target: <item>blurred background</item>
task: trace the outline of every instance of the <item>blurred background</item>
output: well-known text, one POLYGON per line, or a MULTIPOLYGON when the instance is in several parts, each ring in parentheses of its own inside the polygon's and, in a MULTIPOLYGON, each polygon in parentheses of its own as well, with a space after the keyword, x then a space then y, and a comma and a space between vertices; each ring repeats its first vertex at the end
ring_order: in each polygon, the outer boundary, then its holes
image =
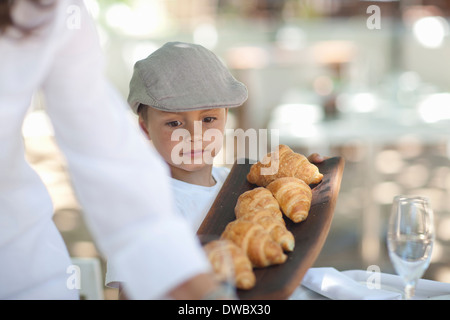
MULTIPOLYGON (((398 194, 417 194, 430 196, 435 215, 436 239, 431 264, 424 278, 450 283, 450 74, 449 1, 436 0, 380 1, 331 0, 85 0, 95 19, 106 58, 106 74, 126 99, 134 62, 145 57, 168 41, 198 42, 216 53, 238 79, 247 85, 250 97, 244 106, 230 112, 228 128, 263 129, 278 133, 279 141, 304 154, 316 152, 328 156, 343 156, 347 162, 332 226, 326 243, 315 265, 334 267, 339 270, 366 269, 371 265, 378 265, 382 272, 395 273, 388 258, 385 239, 387 222, 393 197, 398 194)), ((23 131, 29 159, 49 188, 55 207, 54 219, 73 257, 97 257, 102 262, 103 277, 106 263, 97 250, 84 223, 81 210, 73 193, 64 160, 54 142, 52 128, 45 115, 45 107, 37 94, 24 124, 23 131)), ((117 299, 117 291, 104 287, 104 299, 117 299)))

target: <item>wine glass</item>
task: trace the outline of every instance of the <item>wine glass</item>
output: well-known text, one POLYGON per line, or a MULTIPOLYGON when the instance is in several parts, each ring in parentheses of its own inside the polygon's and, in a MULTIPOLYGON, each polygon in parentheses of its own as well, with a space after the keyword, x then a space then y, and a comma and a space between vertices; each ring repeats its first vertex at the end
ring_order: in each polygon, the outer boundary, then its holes
POLYGON ((389 256, 398 275, 402 278, 405 283, 405 298, 410 299, 414 296, 416 284, 429 266, 434 240, 433 212, 430 206, 430 202, 427 197, 415 196, 411 197, 400 195, 394 198, 392 209, 389 222, 387 237, 387 241, 389 256))

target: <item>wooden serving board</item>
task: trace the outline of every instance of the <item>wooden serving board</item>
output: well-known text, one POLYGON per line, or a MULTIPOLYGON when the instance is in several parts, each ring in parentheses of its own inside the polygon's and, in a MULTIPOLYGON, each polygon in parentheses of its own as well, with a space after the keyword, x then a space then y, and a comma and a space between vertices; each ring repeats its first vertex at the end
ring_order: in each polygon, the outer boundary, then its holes
MULTIPOLYGON (((295 248, 293 252, 287 253, 288 258, 284 264, 261 268, 255 268, 256 286, 250 290, 237 290, 239 299, 287 299, 300 283, 305 273, 315 262, 325 242, 330 228, 339 191, 345 163, 343 157, 334 157, 316 165, 324 176, 321 182, 317 185, 311 185, 313 194, 310 211, 307 219, 299 223, 294 223, 285 216, 286 226, 295 236, 295 248)), ((242 193, 257 186, 248 182, 246 178, 251 165, 247 159, 244 164, 234 164, 227 179, 197 233, 201 241, 205 243, 213 239, 219 238, 228 223, 235 220, 234 208, 238 198, 242 193)))

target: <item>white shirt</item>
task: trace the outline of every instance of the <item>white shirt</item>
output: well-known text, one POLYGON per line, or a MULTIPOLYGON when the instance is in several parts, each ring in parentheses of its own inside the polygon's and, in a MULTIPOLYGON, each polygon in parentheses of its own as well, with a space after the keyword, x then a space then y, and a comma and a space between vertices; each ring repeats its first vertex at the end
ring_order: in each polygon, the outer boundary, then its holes
POLYGON ((197 231, 208 212, 227 177, 230 171, 228 168, 222 167, 213 167, 212 171, 212 175, 216 183, 214 186, 210 187, 195 185, 179 180, 171 178, 171 184, 174 191, 175 203, 179 213, 187 219, 195 233, 197 231))
MULTIPOLYGON (((212 171, 212 175, 216 182, 215 186, 209 187, 196 185, 172 178, 171 179, 172 190, 174 191, 175 204, 179 214, 185 218, 191 226, 193 232, 196 232, 207 214, 228 175, 230 170, 224 167, 213 167, 212 171)), ((119 283, 124 281, 120 273, 112 262, 108 260, 105 281, 106 286, 117 288, 119 283)))
MULTIPOLYGON (((127 286, 127 293, 134 299, 157 298, 194 275, 210 270, 210 265, 189 225, 174 210, 167 167, 146 141, 128 115, 126 103, 108 83, 102 71, 103 59, 94 25, 81 0, 58 0, 56 5, 45 17, 46 25, 37 34, 25 39, 15 38, 10 34, 0 37, 0 295, 0 299, 74 299, 78 295, 66 283, 71 274, 66 273, 70 260, 62 239, 52 221, 52 203, 47 191, 38 176, 25 160, 21 126, 34 92, 40 88, 45 96, 47 113, 52 121, 56 141, 66 158, 77 197, 84 210, 84 217, 100 250, 120 271, 127 286), (68 23, 75 13, 79 23, 68 23)), ((16 14, 25 22, 35 20, 36 12, 19 8, 16 14)), ((17 0, 16 3, 27 4, 27 0, 17 0)))

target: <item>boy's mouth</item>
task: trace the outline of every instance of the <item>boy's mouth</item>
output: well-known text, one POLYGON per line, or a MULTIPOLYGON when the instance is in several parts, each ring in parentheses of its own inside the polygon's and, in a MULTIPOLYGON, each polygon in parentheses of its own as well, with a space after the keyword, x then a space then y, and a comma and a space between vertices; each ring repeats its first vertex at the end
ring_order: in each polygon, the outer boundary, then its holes
POLYGON ((204 152, 204 150, 200 150, 202 149, 198 150, 190 150, 192 151, 182 153, 181 156, 186 156, 195 157, 202 156, 204 152))
POLYGON ((207 148, 203 149, 193 150, 188 149, 183 152, 183 150, 180 150, 179 157, 176 161, 181 161, 181 163, 190 164, 213 164, 215 154, 213 149, 207 147, 207 148))

